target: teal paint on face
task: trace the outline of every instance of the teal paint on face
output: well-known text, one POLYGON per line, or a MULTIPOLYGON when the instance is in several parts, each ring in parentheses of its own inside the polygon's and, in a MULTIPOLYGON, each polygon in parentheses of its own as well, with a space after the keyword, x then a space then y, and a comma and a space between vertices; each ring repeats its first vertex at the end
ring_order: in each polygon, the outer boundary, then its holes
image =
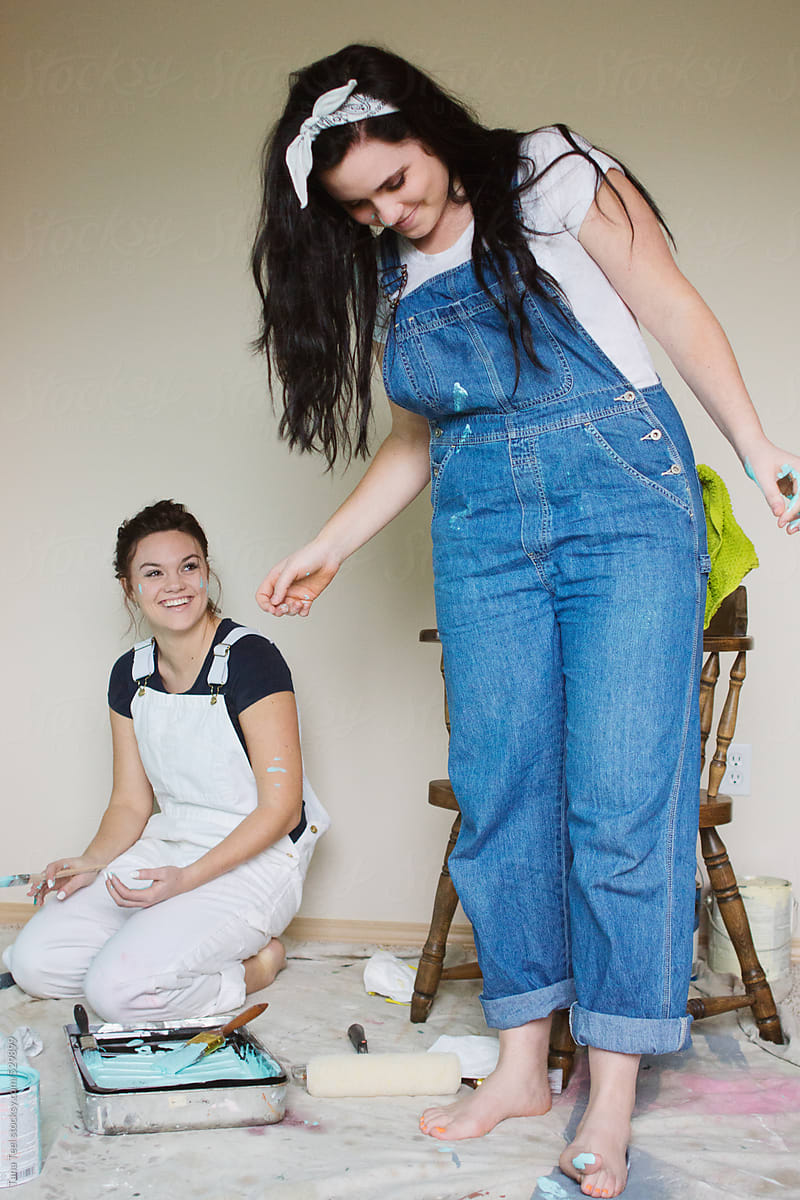
POLYGON ((142 594, 143 590, 141 582, 139 585, 138 583, 138 590, 139 594, 142 594))

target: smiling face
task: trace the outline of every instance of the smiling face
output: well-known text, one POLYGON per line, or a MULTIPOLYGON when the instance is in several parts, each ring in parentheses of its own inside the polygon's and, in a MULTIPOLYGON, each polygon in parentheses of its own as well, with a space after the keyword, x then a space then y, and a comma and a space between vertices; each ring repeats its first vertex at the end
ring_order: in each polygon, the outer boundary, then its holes
POLYGON ((452 244, 466 227, 471 217, 469 206, 455 203, 450 197, 450 181, 447 166, 420 142, 410 139, 394 144, 364 137, 352 146, 338 165, 320 173, 320 182, 332 197, 358 223, 367 225, 380 223, 396 230, 426 252, 435 252, 452 244))
POLYGON ((186 532, 173 530, 149 534, 137 543, 130 558, 127 577, 123 582, 127 595, 137 602, 142 612, 155 632, 161 628, 173 631, 186 631, 205 618, 208 607, 208 564, 198 542, 186 532))

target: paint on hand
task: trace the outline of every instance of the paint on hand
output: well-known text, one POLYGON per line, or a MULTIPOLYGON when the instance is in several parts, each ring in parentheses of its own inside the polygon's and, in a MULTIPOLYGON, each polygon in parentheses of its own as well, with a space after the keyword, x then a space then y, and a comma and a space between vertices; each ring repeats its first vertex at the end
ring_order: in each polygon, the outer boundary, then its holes
POLYGON ((547 1177, 539 1177, 537 1180, 537 1188, 543 1195, 558 1198, 558 1200, 566 1200, 568 1194, 564 1188, 558 1182, 547 1177))
POLYGON ((576 1170, 584 1171, 587 1165, 595 1163, 596 1159, 595 1155, 592 1153, 582 1153, 572 1158, 572 1163, 576 1170))

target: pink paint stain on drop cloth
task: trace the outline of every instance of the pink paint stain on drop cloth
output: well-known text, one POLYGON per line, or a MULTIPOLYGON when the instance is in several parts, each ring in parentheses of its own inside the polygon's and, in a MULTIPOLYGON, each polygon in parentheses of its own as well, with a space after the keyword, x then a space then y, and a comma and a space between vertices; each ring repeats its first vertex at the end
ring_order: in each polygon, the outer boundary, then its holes
POLYGON ((710 1115, 764 1115, 800 1112, 800 1082, 791 1081, 762 1071, 741 1072, 736 1078, 714 1078, 682 1072, 673 1080, 670 1090, 678 1100, 677 1093, 684 1093, 681 1111, 710 1115))

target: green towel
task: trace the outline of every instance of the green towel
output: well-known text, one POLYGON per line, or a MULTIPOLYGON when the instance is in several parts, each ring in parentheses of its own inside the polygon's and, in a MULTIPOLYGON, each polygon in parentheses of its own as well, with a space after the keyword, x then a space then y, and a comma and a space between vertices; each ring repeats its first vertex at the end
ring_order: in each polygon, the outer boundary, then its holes
POLYGON ((706 602, 704 628, 708 625, 724 598, 736 589, 745 575, 759 564, 753 544, 741 528, 734 517, 727 487, 719 475, 707 465, 698 464, 697 471, 702 486, 703 500, 707 525, 708 547, 711 563, 706 602))

